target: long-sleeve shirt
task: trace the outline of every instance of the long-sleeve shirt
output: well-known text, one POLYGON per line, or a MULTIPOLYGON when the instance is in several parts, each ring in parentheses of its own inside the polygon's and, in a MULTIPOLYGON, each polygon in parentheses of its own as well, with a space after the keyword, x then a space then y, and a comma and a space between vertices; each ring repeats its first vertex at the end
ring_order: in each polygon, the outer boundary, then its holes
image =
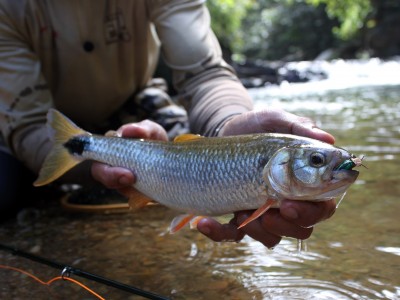
POLYGON ((124 103, 127 99, 142 89, 151 78, 157 65, 160 50, 166 64, 172 69, 174 85, 189 115, 190 131, 206 135, 215 135, 216 129, 233 115, 252 110, 252 101, 230 66, 223 60, 218 42, 210 27, 210 16, 203 0, 18 0, 0 0, 0 125, 2 137, 9 151, 36 173, 51 146, 45 125, 48 108, 54 107, 62 112, 83 128, 91 130, 105 123, 124 103))

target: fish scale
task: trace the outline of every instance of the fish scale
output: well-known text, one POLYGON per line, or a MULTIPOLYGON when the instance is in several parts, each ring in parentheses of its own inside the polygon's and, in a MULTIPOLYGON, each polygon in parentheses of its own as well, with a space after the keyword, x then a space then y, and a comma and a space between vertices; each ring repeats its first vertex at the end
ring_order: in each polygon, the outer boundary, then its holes
POLYGON ((275 142, 269 143, 271 136, 259 135, 239 136, 221 139, 200 139, 192 141, 171 143, 141 140, 132 140, 117 138, 107 138, 99 136, 92 136, 90 146, 82 153, 82 157, 133 170, 137 178, 135 188, 156 201, 178 210, 182 210, 193 214, 208 215, 217 215, 229 213, 232 209, 237 210, 255 209, 265 202, 265 198, 261 197, 262 188, 265 184, 262 178, 262 171, 266 163, 275 151, 286 145, 293 144, 293 140, 285 138, 276 143, 277 136, 272 136, 275 142))

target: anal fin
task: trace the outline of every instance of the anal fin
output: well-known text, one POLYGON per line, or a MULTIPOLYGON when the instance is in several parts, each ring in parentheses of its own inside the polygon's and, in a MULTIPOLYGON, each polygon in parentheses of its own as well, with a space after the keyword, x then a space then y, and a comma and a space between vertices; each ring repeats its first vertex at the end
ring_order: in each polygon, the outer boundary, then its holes
POLYGON ((135 211, 149 204, 154 202, 152 199, 140 192, 133 188, 129 187, 120 191, 121 195, 122 194, 129 199, 128 200, 129 206, 132 211, 135 211))

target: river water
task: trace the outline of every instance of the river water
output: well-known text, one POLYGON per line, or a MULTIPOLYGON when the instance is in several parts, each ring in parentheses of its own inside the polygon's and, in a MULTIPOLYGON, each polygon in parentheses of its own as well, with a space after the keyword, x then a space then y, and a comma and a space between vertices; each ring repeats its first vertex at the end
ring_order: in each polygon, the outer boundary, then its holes
MULTIPOLYGON (((3 223, 0 229, 0 241, 35 254, 173 299, 400 299, 400 293, 400 173, 400 63, 395 61, 389 62, 371 60, 367 62, 320 62, 317 67, 329 70, 329 78, 323 81, 258 88, 249 90, 258 109, 274 106, 314 119, 320 127, 334 134, 337 144, 360 156, 365 155, 364 163, 368 169, 362 168, 358 179, 348 192, 332 218, 316 226, 313 234, 307 241, 307 251, 298 252, 296 240, 286 238, 272 251, 248 237, 239 243, 214 243, 197 232, 186 229, 172 235, 165 233, 170 221, 177 213, 160 206, 148 207, 135 214, 92 215, 67 213, 61 209, 57 201, 32 212, 23 218, 3 223)), ((0 269, 0 299, 23 299, 29 296, 39 299, 94 299, 90 294, 68 282, 61 281, 46 287, 17 272, 0 269)), ((60 271, 0 251, 0 263, 24 269, 45 280, 59 275, 60 271)), ((142 299, 122 291, 76 277, 107 299, 142 299)))

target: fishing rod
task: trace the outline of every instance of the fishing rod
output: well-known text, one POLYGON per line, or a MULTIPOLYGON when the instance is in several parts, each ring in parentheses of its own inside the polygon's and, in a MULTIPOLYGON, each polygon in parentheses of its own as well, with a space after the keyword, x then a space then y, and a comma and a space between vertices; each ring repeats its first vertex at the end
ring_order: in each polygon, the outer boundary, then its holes
POLYGON ((155 300, 171 300, 163 296, 159 295, 125 284, 94 274, 66 265, 35 255, 0 243, 0 249, 8 252, 14 255, 26 258, 39 263, 58 269, 62 270, 61 277, 68 277, 72 274, 106 285, 137 295, 141 296, 148 299, 155 300))

